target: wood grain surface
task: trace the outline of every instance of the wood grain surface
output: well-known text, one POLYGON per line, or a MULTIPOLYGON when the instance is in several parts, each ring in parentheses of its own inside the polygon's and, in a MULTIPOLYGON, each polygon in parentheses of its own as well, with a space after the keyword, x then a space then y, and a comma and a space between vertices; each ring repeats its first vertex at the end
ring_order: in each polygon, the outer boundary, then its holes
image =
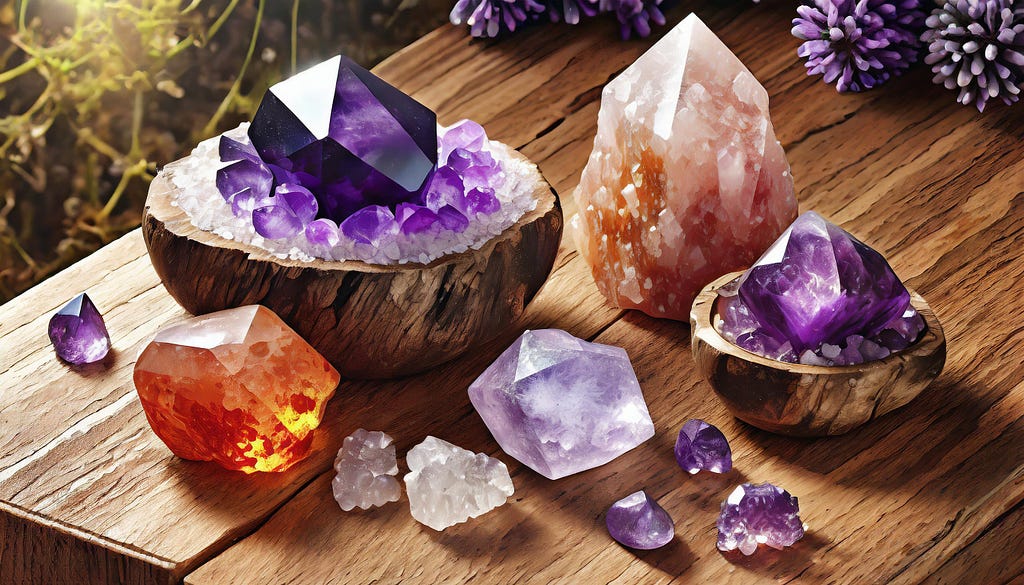
MULTIPOLYGON (((148 429, 129 379, 135 355, 157 329, 185 315, 158 283, 137 231, 0 308, 0 582, 370 583, 503 582, 698 582, 989 583, 1024 579, 1024 362, 1022 238, 1024 234, 1024 108, 993 107, 983 115, 955 104, 953 94, 929 83, 929 73, 920 68, 872 93, 842 96, 802 71, 789 30, 794 7, 787 3, 687 2, 668 13, 673 23, 693 9, 734 50, 769 90, 775 128, 792 165, 801 208, 818 210, 885 254, 898 274, 927 299, 945 328, 949 355, 944 373, 911 404, 841 437, 809 440, 771 435, 733 419, 694 369, 687 323, 661 321, 607 307, 577 255, 564 245, 550 279, 519 322, 519 328, 559 327, 581 337, 626 348, 641 382, 657 431, 656 437, 606 466, 556 481, 546 480, 502 454, 467 400, 466 387, 512 339, 507 335, 429 373, 392 382, 342 382, 308 460, 282 475, 245 476, 175 459, 148 429), (330 496, 331 461, 344 436, 360 426, 395 435, 400 455, 429 434, 499 457, 509 465, 517 491, 507 505, 439 534, 412 521, 405 500, 370 512, 342 513, 330 496), (760 551, 752 557, 719 553, 714 546, 717 510, 734 485, 746 481, 778 483, 799 497, 808 536, 787 551, 760 551), (57 362, 46 340, 46 322, 53 311, 81 290, 87 290, 105 314, 116 351, 105 367, 75 371, 57 362), (613 501, 643 487, 675 518, 677 538, 664 549, 636 554, 613 543, 604 529, 604 512, 613 501), (723 476, 684 474, 673 461, 672 446, 681 423, 694 416, 717 424, 732 442, 736 470, 723 476)), ((444 124, 469 116, 483 123, 492 137, 519 148, 537 164, 562 196, 567 218, 576 209, 570 195, 591 147, 602 86, 654 41, 617 42, 614 23, 602 20, 573 28, 555 25, 532 28, 500 42, 471 41, 462 28, 441 28, 379 66, 376 72, 436 110, 444 124)))

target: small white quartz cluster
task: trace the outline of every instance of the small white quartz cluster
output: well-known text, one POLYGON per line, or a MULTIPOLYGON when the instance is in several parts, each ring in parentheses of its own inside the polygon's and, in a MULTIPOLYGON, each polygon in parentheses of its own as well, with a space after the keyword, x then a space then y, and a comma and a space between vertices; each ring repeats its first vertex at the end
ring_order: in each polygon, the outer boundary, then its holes
POLYGON ((481 453, 474 453, 432 436, 428 436, 424 441, 409 451, 406 459, 411 472, 404 477, 410 502, 411 513, 417 521, 439 531, 483 514, 505 503, 514 490, 507 468, 501 461, 481 453))
POLYGON ((332 482, 333 495, 343 511, 349 511, 357 507, 365 510, 399 500, 401 492, 400 485, 396 477, 398 470, 395 448, 392 437, 380 431, 368 431, 360 428, 351 435, 345 438, 342 448, 338 452, 335 462, 336 475, 332 482))

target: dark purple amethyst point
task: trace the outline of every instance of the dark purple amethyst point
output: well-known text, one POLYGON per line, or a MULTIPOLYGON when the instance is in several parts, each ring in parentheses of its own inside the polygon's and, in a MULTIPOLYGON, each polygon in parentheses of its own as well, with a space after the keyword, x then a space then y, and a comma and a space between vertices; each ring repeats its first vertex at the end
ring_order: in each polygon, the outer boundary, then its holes
POLYGON ((74 365, 81 365, 100 361, 108 354, 111 344, 103 319, 95 305, 86 294, 81 293, 52 316, 48 326, 48 334, 58 356, 62 359, 74 365))
POLYGON ((259 156, 254 147, 250 144, 235 140, 224 135, 221 135, 219 143, 219 157, 221 161, 226 162, 241 160, 248 160, 256 162, 260 161, 259 156))
POLYGON ((433 226, 438 225, 439 218, 436 213, 425 207, 413 204, 399 204, 396 210, 396 220, 399 224, 402 233, 407 235, 422 233, 430 230, 433 226))
POLYGON ((681 468, 694 475, 703 469, 716 473, 726 473, 732 469, 731 449, 725 436, 717 427, 698 419, 691 419, 682 426, 677 439, 674 450, 676 459, 681 468))
POLYGON ((343 56, 337 56, 273 86, 265 95, 249 129, 249 137, 261 158, 303 178, 299 182, 315 194, 320 204, 320 214, 339 222, 366 205, 391 206, 420 199, 422 190, 436 167, 438 152, 436 117, 432 111, 343 56))
POLYGON ((314 196, 309 190, 302 186, 290 183, 286 183, 278 186, 275 190, 275 199, 277 199, 279 204, 286 206, 303 224, 307 224, 316 218, 318 210, 318 204, 314 196))
POLYGON ((437 214, 440 222, 445 228, 457 232, 463 232, 469 227, 469 220, 464 214, 454 207, 450 205, 446 205, 437 210, 437 214))
POLYGON ((717 546, 722 551, 740 550, 745 556, 755 553, 759 543, 778 549, 789 547, 804 536, 804 527, 799 516, 798 499, 786 491, 769 483, 757 484, 746 483, 737 487, 722 505, 717 527, 719 532, 717 546))
POLYGON ((648 550, 659 548, 669 543, 674 537, 674 524, 668 513, 653 499, 648 496, 642 489, 614 503, 609 509, 606 516, 606 524, 611 537, 624 546, 635 549, 648 550))
POLYGON ((874 336, 893 320, 905 312, 910 302, 909 293, 881 255, 813 211, 800 216, 745 274, 739 287, 739 296, 752 315, 768 333, 780 340, 789 341, 797 354, 818 348, 822 343, 841 344, 850 335, 874 336))

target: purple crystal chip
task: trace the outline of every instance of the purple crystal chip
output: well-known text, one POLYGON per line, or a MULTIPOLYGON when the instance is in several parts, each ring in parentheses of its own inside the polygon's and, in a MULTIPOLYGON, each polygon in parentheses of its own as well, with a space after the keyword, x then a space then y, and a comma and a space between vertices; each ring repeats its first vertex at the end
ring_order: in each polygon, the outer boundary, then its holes
POLYGON ((704 421, 697 419, 691 419, 682 426, 677 439, 674 450, 676 459, 681 468, 694 475, 703 469, 716 473, 726 473, 732 469, 731 449, 725 436, 718 428, 704 421))
POLYGON ((740 550, 745 555, 753 554, 760 543, 778 549, 789 547, 804 536, 804 527, 799 516, 798 500, 786 491, 769 483, 757 484, 746 483, 737 487, 722 505, 717 527, 719 532, 717 546, 722 551, 740 550))
POLYGON ((347 237, 355 242, 379 246, 383 237, 396 231, 398 227, 393 214, 387 207, 379 206, 370 206, 361 209, 347 218, 340 226, 341 232, 347 237))
POLYGON ((525 332, 470 385, 469 394, 472 404, 504 451, 548 479, 557 479, 605 464, 652 437, 655 431, 641 389, 626 352, 620 348, 581 340, 562 330, 547 329, 525 332))
POLYGON ((419 201, 423 189, 436 167, 438 154, 436 116, 431 110, 343 56, 336 56, 271 87, 265 95, 249 128, 249 137, 262 160, 281 168, 285 174, 312 191, 319 201, 321 214, 339 223, 358 210, 371 205, 393 206, 398 203, 419 201))
POLYGON ((874 336, 906 311, 910 303, 909 293, 881 255, 815 212, 806 212, 799 217, 743 276, 739 288, 739 296, 760 325, 777 339, 789 341, 798 354, 826 343, 837 344, 844 342, 851 335, 874 336))
POLYGON ((49 322, 48 334, 58 356, 69 363, 77 365, 92 363, 102 360, 108 354, 111 344, 103 319, 95 305, 86 294, 82 293, 77 296, 55 314, 49 322))
POLYGON ((611 537, 624 546, 636 549, 647 550, 659 548, 669 543, 674 537, 674 524, 670 516, 656 501, 641 490, 630 495, 614 503, 609 509, 606 516, 606 524, 611 537))

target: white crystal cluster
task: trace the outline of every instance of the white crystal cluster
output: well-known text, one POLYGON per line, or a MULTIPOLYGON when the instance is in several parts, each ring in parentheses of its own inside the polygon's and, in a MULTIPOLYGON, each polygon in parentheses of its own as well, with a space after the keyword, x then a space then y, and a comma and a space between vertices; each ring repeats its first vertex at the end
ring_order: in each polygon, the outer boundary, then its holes
POLYGON ((407 462, 411 472, 404 477, 412 515, 419 522, 440 532, 447 527, 481 515, 505 503, 515 491, 505 463, 481 453, 474 453, 432 436, 428 436, 424 441, 410 450, 407 455, 407 462))
MULTIPOLYGON (((428 263, 445 255, 480 248, 488 241, 499 235, 536 207, 534 192, 536 167, 531 163, 510 156, 505 147, 495 148, 492 141, 491 153, 504 171, 503 184, 495 185, 495 194, 502 207, 492 214, 477 214, 463 233, 444 229, 440 233, 396 234, 380 247, 362 244, 343 237, 334 248, 310 244, 302 233, 294 237, 274 240, 263 238, 254 230, 250 216, 234 216, 231 206, 221 195, 216 185, 216 172, 227 164, 220 161, 218 149, 220 136, 200 142, 190 155, 164 168, 176 188, 171 203, 181 208, 197 228, 214 233, 226 239, 259 247, 280 258, 307 262, 318 259, 338 261, 355 260, 377 264, 428 263)), ((248 143, 247 122, 224 134, 230 138, 248 143)))
POLYGON ((335 462, 336 475, 332 482, 332 489, 335 498, 342 510, 349 511, 357 507, 365 510, 399 500, 401 489, 396 477, 398 470, 395 448, 392 437, 380 431, 369 431, 359 429, 345 439, 342 447, 338 452, 335 462))

